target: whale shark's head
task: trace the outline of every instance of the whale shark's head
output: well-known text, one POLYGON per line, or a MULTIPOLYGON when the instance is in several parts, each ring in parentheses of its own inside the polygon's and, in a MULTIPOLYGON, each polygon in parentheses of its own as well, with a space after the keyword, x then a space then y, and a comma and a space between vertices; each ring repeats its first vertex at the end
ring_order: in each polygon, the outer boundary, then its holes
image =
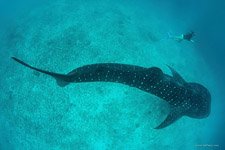
POLYGON ((211 96, 208 90, 203 86, 197 83, 189 83, 188 86, 192 89, 192 93, 193 93, 189 98, 190 102, 189 100, 190 109, 188 110, 186 115, 193 118, 203 118, 207 117, 210 113, 211 109, 211 96))

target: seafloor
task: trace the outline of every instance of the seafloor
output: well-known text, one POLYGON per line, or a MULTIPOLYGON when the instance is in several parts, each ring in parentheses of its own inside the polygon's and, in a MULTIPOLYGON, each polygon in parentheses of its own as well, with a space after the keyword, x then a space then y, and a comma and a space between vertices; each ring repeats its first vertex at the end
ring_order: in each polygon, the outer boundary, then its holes
MULTIPOLYGON (((187 24, 178 24, 164 12, 158 8, 150 5, 145 7, 131 1, 87 1, 59 0, 45 3, 23 14, 8 27, 7 32, 3 32, 1 39, 1 62, 0 95, 0 123, 0 149, 73 149, 77 150, 84 149, 98 149, 102 150, 115 149, 142 149, 161 150, 178 149, 187 150, 196 149, 196 145, 209 143, 215 137, 209 136, 217 130, 210 128, 218 123, 215 111, 206 119, 195 119, 184 117, 167 128, 159 130, 154 129, 166 116, 168 109, 165 102, 154 96, 134 88, 114 83, 89 83, 71 84, 63 88, 57 86, 55 80, 49 77, 27 69, 11 60, 10 56, 15 56, 37 67, 55 72, 66 73, 75 68, 87 64, 108 62, 132 64, 147 67, 158 66, 166 73, 171 74, 166 65, 174 67, 186 80, 202 83, 212 92, 216 86, 212 74, 205 61, 191 42, 177 42, 167 38, 167 32, 177 34, 187 29, 187 24)), ((212 110, 216 109, 212 100, 212 110)))

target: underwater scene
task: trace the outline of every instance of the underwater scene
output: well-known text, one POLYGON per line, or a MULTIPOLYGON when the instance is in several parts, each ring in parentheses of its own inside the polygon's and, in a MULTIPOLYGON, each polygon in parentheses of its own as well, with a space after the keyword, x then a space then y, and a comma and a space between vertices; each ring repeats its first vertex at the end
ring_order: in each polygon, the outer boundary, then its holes
POLYGON ((225 1, 218 0, 106 0, 0 0, 0 109, 0 150, 119 150, 225 150, 225 145, 225 99, 225 79, 225 1))

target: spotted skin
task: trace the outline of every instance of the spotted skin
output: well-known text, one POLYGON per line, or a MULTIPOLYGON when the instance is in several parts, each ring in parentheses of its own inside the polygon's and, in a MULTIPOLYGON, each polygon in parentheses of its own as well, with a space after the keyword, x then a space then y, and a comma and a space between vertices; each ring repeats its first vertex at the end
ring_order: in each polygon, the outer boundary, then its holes
POLYGON ((27 67, 32 69, 49 75, 53 77, 57 80, 58 85, 63 87, 70 83, 91 82, 114 82, 124 84, 129 86, 134 87, 159 97, 169 103, 170 108, 170 112, 165 120, 159 125, 155 128, 158 129, 165 128, 183 116, 188 116, 194 118, 204 118, 208 116, 210 112, 211 98, 209 91, 203 86, 197 83, 189 83, 184 80, 172 67, 168 66, 171 71, 173 76, 168 75, 163 73, 162 70, 156 67, 146 68, 138 66, 124 64, 110 63, 93 64, 80 67, 73 70, 67 74, 61 74, 47 71, 43 70, 33 67, 18 59, 14 57, 12 57, 15 61, 27 67))

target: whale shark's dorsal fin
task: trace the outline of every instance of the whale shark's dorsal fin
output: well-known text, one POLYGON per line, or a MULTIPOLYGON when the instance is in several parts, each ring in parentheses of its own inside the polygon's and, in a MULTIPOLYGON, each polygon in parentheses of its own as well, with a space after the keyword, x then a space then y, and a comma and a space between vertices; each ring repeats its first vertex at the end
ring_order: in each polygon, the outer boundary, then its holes
POLYGON ((168 65, 167 65, 170 70, 172 73, 174 80, 175 80, 182 85, 186 84, 186 82, 178 72, 174 69, 168 65))
POLYGON ((181 110, 177 108, 172 108, 170 111, 170 112, 166 118, 161 124, 154 128, 157 129, 161 129, 166 127, 173 123, 183 116, 183 114, 181 110))

